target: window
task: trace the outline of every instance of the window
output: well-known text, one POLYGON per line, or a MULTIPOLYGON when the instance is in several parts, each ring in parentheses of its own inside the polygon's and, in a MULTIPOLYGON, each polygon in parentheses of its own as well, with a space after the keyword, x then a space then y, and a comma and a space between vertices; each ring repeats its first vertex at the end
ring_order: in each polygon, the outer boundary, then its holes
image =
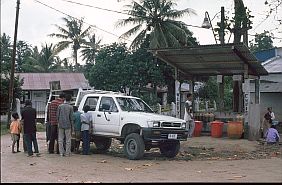
POLYGON ((105 104, 109 106, 109 110, 107 111, 112 112, 118 112, 117 106, 116 105, 113 99, 114 98, 108 97, 102 97, 99 108, 99 111, 103 111, 102 105, 105 104))
POLYGON ((86 101, 84 106, 88 105, 89 107, 90 105, 90 111, 95 111, 96 109, 97 104, 98 100, 99 97, 88 97, 86 101))

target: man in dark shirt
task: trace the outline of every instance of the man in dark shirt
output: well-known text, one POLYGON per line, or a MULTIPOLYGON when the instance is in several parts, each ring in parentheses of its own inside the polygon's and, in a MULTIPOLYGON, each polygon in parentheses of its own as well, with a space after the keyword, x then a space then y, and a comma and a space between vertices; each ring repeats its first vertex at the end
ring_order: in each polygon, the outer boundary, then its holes
POLYGON ((23 122, 24 134, 23 136, 25 140, 26 146, 27 146, 28 156, 32 156, 33 155, 32 144, 33 142, 34 149, 35 151, 33 152, 37 154, 37 157, 39 154, 38 145, 36 137, 36 109, 32 108, 32 104, 30 100, 26 100, 25 102, 25 106, 21 113, 21 115, 23 122))

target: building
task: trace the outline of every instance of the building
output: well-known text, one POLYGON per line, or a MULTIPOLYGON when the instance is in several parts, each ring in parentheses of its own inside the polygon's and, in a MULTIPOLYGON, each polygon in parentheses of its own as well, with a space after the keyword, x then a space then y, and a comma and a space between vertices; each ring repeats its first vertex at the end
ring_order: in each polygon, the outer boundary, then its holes
POLYGON ((273 110, 277 121, 282 122, 282 47, 278 47, 280 48, 274 48, 267 50, 265 50, 254 53, 258 60, 258 61, 262 62, 262 66, 268 71, 269 75, 265 76, 260 77, 260 99, 261 121, 263 118, 263 116, 266 112, 267 107, 272 107, 273 110))
POLYGON ((86 89, 90 88, 89 84, 85 77, 83 73, 18 73, 14 75, 19 75, 19 78, 24 80, 24 83, 22 87, 23 93, 24 93, 21 99, 21 106, 23 106, 25 100, 29 98, 32 102, 33 107, 37 109, 38 114, 38 118, 43 118, 46 105, 49 97, 50 91, 50 82, 59 81, 60 89, 65 93, 71 94, 72 96, 76 96, 79 88, 86 89))

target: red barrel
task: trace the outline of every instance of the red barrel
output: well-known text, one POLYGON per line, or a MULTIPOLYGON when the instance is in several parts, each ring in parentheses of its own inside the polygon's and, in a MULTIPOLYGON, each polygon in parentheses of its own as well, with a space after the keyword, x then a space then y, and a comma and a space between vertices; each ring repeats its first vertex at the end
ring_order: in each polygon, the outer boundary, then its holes
POLYGON ((240 139, 242 135, 243 131, 243 123, 239 121, 229 121, 227 125, 227 134, 229 138, 240 139))
POLYGON ((211 137, 213 137, 217 138, 222 137, 222 135, 223 127, 224 123, 220 121, 215 121, 211 122, 211 137))
POLYGON ((195 128, 193 132, 193 136, 195 137, 199 137, 201 134, 202 129, 203 125, 202 121, 195 121, 195 128))

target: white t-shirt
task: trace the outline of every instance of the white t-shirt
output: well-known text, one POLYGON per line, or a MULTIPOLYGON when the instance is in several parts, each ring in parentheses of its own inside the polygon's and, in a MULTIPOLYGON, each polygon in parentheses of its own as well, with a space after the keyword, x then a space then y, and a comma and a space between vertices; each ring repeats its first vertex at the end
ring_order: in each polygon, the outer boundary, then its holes
POLYGON ((192 102, 188 100, 186 100, 185 104, 185 108, 184 119, 185 121, 189 121, 192 120, 191 116, 188 114, 187 109, 188 107, 188 111, 189 110, 191 115, 193 116, 192 111, 192 102))
POLYGON ((80 116, 82 125, 81 123, 81 131, 88 130, 89 130, 90 126, 91 123, 92 125, 92 114, 89 112, 85 113, 82 113, 80 116), (82 123, 85 122, 89 124, 82 123))
POLYGON ((274 112, 271 112, 270 116, 271 114, 271 120, 274 120, 275 118, 274 112))

